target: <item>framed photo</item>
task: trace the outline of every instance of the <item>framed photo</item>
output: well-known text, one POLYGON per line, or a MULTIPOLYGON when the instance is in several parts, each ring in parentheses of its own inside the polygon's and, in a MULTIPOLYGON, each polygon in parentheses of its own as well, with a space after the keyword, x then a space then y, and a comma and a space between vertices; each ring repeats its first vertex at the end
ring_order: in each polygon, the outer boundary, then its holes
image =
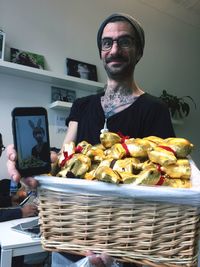
POLYGON ((73 103, 76 98, 76 92, 73 90, 66 89, 53 86, 51 88, 51 102, 58 101, 70 102, 73 103))
POLYGON ((77 77, 89 80, 97 81, 97 73, 96 66, 88 63, 83 62, 68 58, 66 58, 66 62, 67 72, 68 75, 77 77))
POLYGON ((5 33, 4 32, 0 30, 0 60, 4 60, 4 56, 5 46, 5 33))
POLYGON ((36 54, 31 52, 20 50, 15 48, 11 48, 10 51, 10 60, 11 62, 19 64, 24 65, 31 67, 42 69, 44 69, 44 56, 36 54))

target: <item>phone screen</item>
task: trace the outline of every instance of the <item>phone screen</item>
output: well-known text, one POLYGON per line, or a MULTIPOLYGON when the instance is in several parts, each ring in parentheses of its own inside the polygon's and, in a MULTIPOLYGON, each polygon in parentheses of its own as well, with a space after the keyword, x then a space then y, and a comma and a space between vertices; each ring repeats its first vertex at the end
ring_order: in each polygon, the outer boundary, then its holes
POLYGON ((51 170, 50 155, 49 133, 48 128, 48 121, 46 109, 39 107, 32 107, 30 108, 15 108, 12 113, 12 117, 14 142, 15 148, 17 152, 17 168, 22 176, 28 176, 47 173, 51 170))

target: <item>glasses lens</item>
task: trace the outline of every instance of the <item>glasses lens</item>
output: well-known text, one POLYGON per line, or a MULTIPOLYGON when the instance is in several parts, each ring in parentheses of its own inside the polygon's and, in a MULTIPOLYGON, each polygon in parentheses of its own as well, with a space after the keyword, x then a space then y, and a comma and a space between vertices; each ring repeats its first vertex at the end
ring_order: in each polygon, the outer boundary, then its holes
POLYGON ((121 48, 128 48, 132 47, 133 43, 133 39, 130 37, 122 37, 118 39, 118 44, 120 47, 121 48))
POLYGON ((114 41, 110 38, 105 38, 102 40, 101 47, 102 45, 102 50, 106 51, 107 50, 111 49, 113 42, 114 41))

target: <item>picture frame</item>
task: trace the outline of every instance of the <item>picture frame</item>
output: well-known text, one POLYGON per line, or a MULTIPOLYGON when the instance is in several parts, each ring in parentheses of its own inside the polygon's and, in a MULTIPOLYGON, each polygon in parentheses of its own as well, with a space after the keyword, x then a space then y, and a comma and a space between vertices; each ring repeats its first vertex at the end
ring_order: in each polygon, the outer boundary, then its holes
POLYGON ((76 97, 76 91, 64 88, 63 88, 52 86, 51 89, 51 102, 60 101, 68 102, 73 103, 75 101, 76 97))
POLYGON ((4 60, 5 46, 5 34, 1 29, 0 31, 0 60, 4 60))
POLYGON ((66 58, 67 75, 78 77, 84 79, 95 81, 97 81, 97 71, 96 66, 88 63, 84 62, 69 58, 66 58))
POLYGON ((10 48, 10 60, 11 62, 23 65, 40 69, 45 69, 45 67, 44 56, 34 53, 27 51, 22 50, 14 48, 10 48))

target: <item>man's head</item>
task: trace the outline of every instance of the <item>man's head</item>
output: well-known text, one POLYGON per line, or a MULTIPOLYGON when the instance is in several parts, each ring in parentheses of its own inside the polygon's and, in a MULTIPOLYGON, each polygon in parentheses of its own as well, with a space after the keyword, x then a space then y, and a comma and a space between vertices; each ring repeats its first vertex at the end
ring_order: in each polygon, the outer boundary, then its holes
POLYGON ((33 136, 36 140, 36 141, 40 142, 43 141, 44 135, 45 137, 45 133, 44 128, 40 127, 35 127, 33 131, 33 136))
POLYGON ((100 56, 102 60, 108 76, 114 78, 118 78, 127 76, 132 75, 134 70, 135 66, 140 59, 143 54, 144 44, 145 43, 144 32, 140 25, 135 19, 128 15, 120 13, 118 13, 110 16, 104 20, 99 29, 97 36, 97 42, 100 56))
POLYGON ((45 135, 45 132, 43 127, 41 127, 42 122, 41 118, 39 118, 36 125, 34 123, 32 120, 28 120, 29 125, 32 129, 33 130, 32 134, 33 132, 33 137, 35 138, 37 142, 42 142, 45 135))
POLYGON ((123 13, 114 13, 105 19, 100 26, 100 27, 97 34, 97 43, 99 51, 100 56, 101 58, 101 48, 102 34, 105 27, 108 23, 112 22, 123 21, 127 21, 131 26, 134 30, 136 38, 137 47, 142 57, 145 43, 145 38, 144 31, 139 22, 131 16, 127 14, 123 13))

